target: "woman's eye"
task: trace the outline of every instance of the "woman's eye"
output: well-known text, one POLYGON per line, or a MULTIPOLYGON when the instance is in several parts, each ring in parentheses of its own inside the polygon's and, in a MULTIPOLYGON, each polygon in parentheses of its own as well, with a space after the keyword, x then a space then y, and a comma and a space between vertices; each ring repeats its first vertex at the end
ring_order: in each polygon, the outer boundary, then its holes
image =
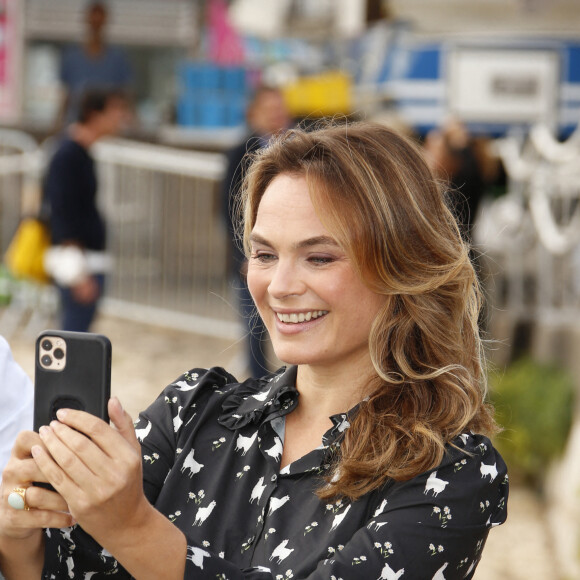
POLYGON ((322 265, 322 264, 326 264, 330 263, 334 261, 334 258, 330 256, 310 256, 308 259, 309 262, 322 265))
POLYGON ((271 261, 275 258, 274 254, 269 253, 265 252, 255 252, 251 257, 253 260, 264 263, 271 261))

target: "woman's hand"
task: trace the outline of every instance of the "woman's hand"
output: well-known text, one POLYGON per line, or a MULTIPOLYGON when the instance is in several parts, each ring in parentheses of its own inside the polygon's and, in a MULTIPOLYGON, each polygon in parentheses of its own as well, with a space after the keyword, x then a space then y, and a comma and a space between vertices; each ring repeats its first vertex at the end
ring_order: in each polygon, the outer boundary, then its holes
POLYGON ((64 499, 56 492, 32 485, 32 482, 48 482, 47 478, 38 467, 31 454, 31 447, 36 446, 45 449, 38 434, 30 431, 23 431, 17 437, 12 452, 11 457, 2 474, 2 483, 0 489, 0 538, 17 540, 31 537, 39 532, 41 528, 48 527, 62 528, 72 525, 73 521, 68 511, 68 507, 64 499), (25 489, 25 503, 29 510, 16 510, 8 504, 8 496, 16 487, 25 489))
POLYGON ((141 454, 131 418, 124 411, 116 397, 109 400, 108 411, 115 429, 98 418, 85 412, 73 410, 60 410, 57 414, 58 420, 40 429, 40 438, 44 445, 33 445, 31 450, 36 466, 66 501, 72 515, 86 531, 104 546, 108 546, 116 531, 124 531, 125 541, 132 527, 138 527, 150 508, 143 492, 141 454))

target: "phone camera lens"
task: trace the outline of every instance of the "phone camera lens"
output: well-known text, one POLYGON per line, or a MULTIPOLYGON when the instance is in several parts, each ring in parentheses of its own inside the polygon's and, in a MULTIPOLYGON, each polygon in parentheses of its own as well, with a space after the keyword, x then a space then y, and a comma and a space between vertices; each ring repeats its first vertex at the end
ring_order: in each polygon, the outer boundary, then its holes
POLYGON ((53 346, 51 341, 47 339, 46 339, 42 341, 41 345, 43 350, 49 351, 52 349, 52 345, 53 346))
POLYGON ((45 366, 50 366, 52 362, 52 359, 50 355, 46 354, 47 355, 43 355, 41 359, 41 363, 45 366))
POLYGON ((64 351, 60 348, 56 348, 54 351, 53 356, 56 358, 54 359, 61 360, 64 356, 64 351))

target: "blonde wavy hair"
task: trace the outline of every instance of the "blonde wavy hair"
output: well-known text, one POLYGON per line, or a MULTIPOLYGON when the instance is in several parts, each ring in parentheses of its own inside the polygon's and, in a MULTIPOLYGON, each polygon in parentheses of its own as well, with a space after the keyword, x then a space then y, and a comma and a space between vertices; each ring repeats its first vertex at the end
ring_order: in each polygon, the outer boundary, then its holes
POLYGON ((443 458, 446 445, 466 430, 490 434, 496 430, 490 407, 485 402, 485 377, 478 323, 482 295, 467 248, 440 183, 435 179, 416 144, 382 125, 364 123, 326 126, 310 131, 295 129, 278 136, 266 148, 257 152, 245 177, 241 201, 244 213, 244 245, 249 253, 248 239, 255 223, 260 200, 271 181, 279 174, 303 175, 307 180, 312 201, 319 218, 345 251, 364 283, 387 299, 370 332, 369 347, 376 375, 371 386, 372 395, 361 407, 344 437, 334 473, 341 475, 328 480, 318 493, 321 498, 346 497, 354 500, 391 480, 406 480, 437 466, 443 458))

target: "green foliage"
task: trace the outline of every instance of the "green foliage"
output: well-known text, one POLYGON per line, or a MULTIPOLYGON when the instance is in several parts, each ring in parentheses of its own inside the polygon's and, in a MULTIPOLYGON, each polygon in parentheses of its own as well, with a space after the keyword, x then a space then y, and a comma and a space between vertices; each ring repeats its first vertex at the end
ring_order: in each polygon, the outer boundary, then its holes
POLYGON ((8 305, 11 301, 14 282, 14 280, 8 269, 2 264, 0 264, 0 307, 8 305))
POLYGON ((490 398, 496 409, 496 419, 505 430, 495 438, 495 444, 504 458, 512 475, 518 477, 535 486, 541 486, 549 464, 563 452, 573 419, 574 383, 573 378, 559 366, 552 364, 543 364, 525 357, 513 363, 503 372, 490 373, 490 398))

